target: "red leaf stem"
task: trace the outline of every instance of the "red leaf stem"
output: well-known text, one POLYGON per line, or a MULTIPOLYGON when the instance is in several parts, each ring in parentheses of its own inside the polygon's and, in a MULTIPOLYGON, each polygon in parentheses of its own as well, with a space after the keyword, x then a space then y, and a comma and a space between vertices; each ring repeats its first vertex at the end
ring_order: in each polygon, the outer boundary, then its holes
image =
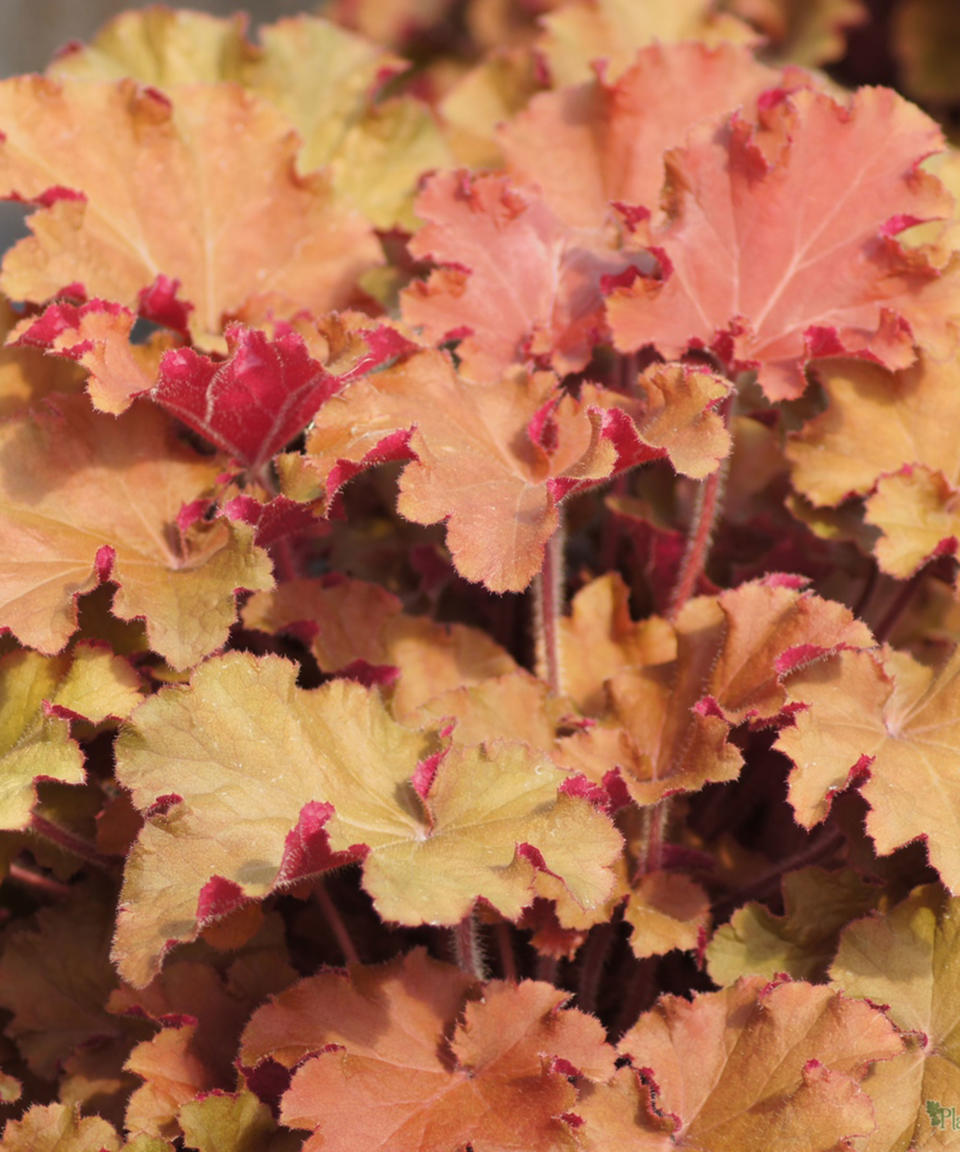
POLYGON ((538 677, 546 682, 552 692, 559 693, 563 692, 563 666, 559 628, 559 621, 564 612, 563 597, 565 583, 564 550, 566 537, 561 505, 558 509, 561 517, 558 527, 546 545, 542 567, 534 582, 535 665, 538 677))
POLYGON ((39 836, 67 852, 78 857, 102 872, 113 872, 122 861, 122 857, 112 857, 102 853, 92 844, 77 835, 37 814, 33 814, 30 823, 31 830, 39 836))
POLYGON ((476 917, 471 913, 464 917, 453 930, 453 943, 457 964, 464 973, 480 981, 486 980, 486 970, 476 917))
MULTIPOLYGON (((729 468, 729 456, 699 486, 694 516, 679 574, 669 601, 668 618, 675 619, 685 603, 694 593, 698 581, 704 570, 714 531, 719 520, 726 479, 729 468)), ((728 427, 732 418, 736 392, 732 391, 720 405, 718 409, 728 427)))
POLYGON ((334 936, 347 964, 354 965, 361 963, 359 955, 347 928, 334 901, 331 897, 323 880, 319 879, 315 884, 314 895, 334 936))

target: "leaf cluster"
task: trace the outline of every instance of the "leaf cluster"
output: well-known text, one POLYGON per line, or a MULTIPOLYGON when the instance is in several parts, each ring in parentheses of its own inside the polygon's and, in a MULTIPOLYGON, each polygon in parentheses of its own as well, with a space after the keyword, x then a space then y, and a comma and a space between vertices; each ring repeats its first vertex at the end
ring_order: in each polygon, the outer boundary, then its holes
POLYGON ((15 1152, 660 1152, 876 1152, 954 1146, 960 1097, 957 938, 960 910, 960 614, 957 609, 960 380, 959 164, 946 136, 959 94, 942 59, 938 5, 902 0, 886 58, 927 112, 888 85, 857 85, 855 39, 878 27, 859 0, 763 2, 346 0, 250 33, 245 20, 156 7, 124 14, 38 75, 0 81, 0 197, 27 205, 26 230, 0 263, 0 1143, 15 1152))

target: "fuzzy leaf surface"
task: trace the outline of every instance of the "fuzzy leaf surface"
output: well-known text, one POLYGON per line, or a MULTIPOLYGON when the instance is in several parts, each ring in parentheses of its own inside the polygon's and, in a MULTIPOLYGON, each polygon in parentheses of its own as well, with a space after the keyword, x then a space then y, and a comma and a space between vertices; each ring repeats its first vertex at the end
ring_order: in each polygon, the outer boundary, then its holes
POLYGON ((269 632, 288 630, 308 641, 322 671, 329 673, 343 672, 358 660, 374 667, 396 668, 400 673, 391 695, 392 712, 402 721, 416 714, 423 704, 436 696, 515 671, 517 664, 486 632, 460 623, 444 624, 425 616, 414 616, 403 612, 400 599, 378 585, 351 579, 324 580, 304 578, 284 582, 271 592, 253 594, 241 612, 245 626, 269 632))
POLYGON ((805 591, 803 579, 773 574, 713 596, 688 601, 673 623, 677 657, 646 666, 625 666, 606 681, 607 708, 601 725, 563 740, 565 762, 597 781, 597 765, 618 766, 633 799, 646 805, 674 792, 699 790, 709 781, 733 780, 739 773, 743 756, 728 739, 732 726, 745 722, 775 721, 788 700, 783 678, 788 670, 843 645, 862 646, 872 644, 870 632, 845 606, 805 591))
POLYGON ((76 627, 76 597, 109 578, 119 584, 111 611, 123 620, 144 617, 151 647, 177 668, 187 667, 224 642, 235 617, 235 589, 272 587, 268 555, 254 546, 252 528, 220 519, 183 534, 176 528, 180 508, 214 482, 219 470, 216 461, 201 457, 178 441, 168 420, 153 407, 140 403, 117 419, 93 412, 84 397, 61 396, 44 408, 0 427, 0 625, 11 629, 22 642, 49 654, 60 651, 76 627))
POLYGON ((844 998, 830 988, 799 983, 769 984, 761 978, 745 978, 725 991, 698 995, 692 1002, 667 995, 626 1034, 618 1046, 639 1068, 648 1069, 654 1082, 657 1110, 676 1118, 673 1145, 705 1152, 761 1152, 773 1148, 789 1148, 794 1152, 830 1152, 844 1139, 874 1131, 873 1107, 858 1083, 871 1062, 897 1056, 904 1046, 892 1024, 873 1005, 844 998))
POLYGON ((447 522, 447 543, 460 574, 497 592, 523 590, 541 567, 545 544, 558 524, 557 501, 570 488, 609 477, 619 457, 607 434, 604 414, 559 392, 552 373, 516 374, 489 385, 474 384, 458 374, 442 353, 424 352, 367 379, 356 382, 326 404, 317 417, 307 441, 307 464, 331 500, 344 480, 368 463, 383 460, 386 446, 414 426, 407 453, 415 456, 400 478, 399 513, 420 524, 447 522), (551 430, 548 448, 530 435, 530 424, 546 410, 551 430))
POLYGON ((80 1117, 78 1110, 59 1103, 46 1105, 34 1104, 21 1119, 8 1121, 3 1130, 2 1145, 11 1152, 119 1152, 123 1146, 115 1128, 102 1118, 91 1116, 80 1117))
POLYGON ((419 764, 439 751, 435 736, 398 725, 376 694, 353 682, 334 681, 310 693, 295 687, 293 666, 282 660, 234 654, 202 664, 188 688, 168 688, 143 704, 117 743, 118 774, 148 818, 128 861, 114 953, 126 978, 137 985, 147 982, 168 942, 193 938, 199 923, 281 886, 353 859, 363 859, 364 883, 382 917, 402 923, 457 923, 481 896, 512 919, 533 899, 532 888, 539 866, 558 875, 578 902, 588 907, 603 900, 612 885, 611 865, 619 853, 620 838, 609 822, 584 801, 557 793, 563 776, 549 761, 517 743, 500 742, 485 748, 451 748, 434 768, 427 784, 413 784, 419 764), (150 814, 160 797, 172 797, 172 805, 150 814))
POLYGON ((294 169, 296 141, 285 118, 265 102, 233 86, 196 86, 173 103, 158 91, 132 83, 58 82, 36 76, 9 80, 0 87, 0 123, 5 137, 0 154, 0 195, 38 201, 53 189, 61 190, 30 219, 33 235, 17 244, 4 259, 0 281, 12 298, 43 302, 70 285, 79 285, 87 297, 102 297, 130 307, 162 276, 179 282, 182 299, 191 304, 190 327, 195 339, 218 342, 225 315, 291 314, 304 308, 320 313, 348 303, 357 276, 380 262, 380 249, 368 225, 356 214, 334 203, 329 181, 322 176, 299 177, 294 169), (216 189, 216 212, 211 212, 211 190, 216 189))
POLYGON ((816 505, 836 505, 851 495, 867 495, 881 476, 899 471, 906 465, 921 465, 941 473, 955 485, 960 478, 960 448, 952 431, 960 417, 960 361, 933 363, 922 355, 914 366, 893 374, 876 365, 852 361, 829 361, 817 367, 816 375, 828 398, 828 407, 787 444, 786 454, 792 465, 792 483, 816 505))
POLYGON ((683 144, 689 131, 702 120, 713 121, 754 100, 763 91, 776 86, 780 73, 759 63, 748 49, 725 43, 709 49, 703 42, 689 41, 681 43, 658 43, 642 48, 629 68, 613 81, 609 69, 585 83, 539 94, 501 129, 500 141, 512 175, 538 186, 545 201, 565 223, 578 228, 599 229, 616 218, 611 203, 645 207, 652 213, 657 207, 664 178, 663 156, 669 149, 683 144))
POLYGON ((874 653, 844 651, 797 673, 788 683, 790 701, 807 706, 795 715, 795 726, 781 732, 776 745, 796 764, 791 777, 790 798, 799 821, 808 827, 825 818, 834 794, 853 780, 864 780, 859 787, 871 808, 865 825, 881 856, 915 839, 925 839, 929 860, 951 890, 960 889, 960 791, 957 768, 960 745, 960 649, 937 670, 920 664, 905 653, 889 653, 883 664, 874 653))
MULTIPOLYGON (((937 1113, 926 1102, 946 1108, 960 1090, 960 1044, 957 1039, 955 1006, 960 989, 955 958, 960 939, 960 903, 934 884, 919 888, 883 916, 873 915, 852 923, 843 931, 837 956, 829 972, 834 983, 848 995, 861 996, 886 1005, 890 1020, 921 1043, 878 1070, 878 1084, 864 1084, 875 1100, 885 1133, 914 1148, 950 1147, 952 1141, 939 1139, 931 1123, 937 1113)), ((868 1152, 893 1145, 876 1141, 868 1145, 868 1152)))
POLYGON ((331 973, 311 978, 258 1011, 247 1030, 243 1057, 270 1055, 269 1031, 286 1034, 289 1014, 296 1007, 297 1031, 307 1051, 322 1051, 300 1065, 282 1102, 281 1119, 292 1127, 314 1129, 304 1151, 339 1152, 362 1147, 381 1152, 444 1152, 468 1143, 479 1152, 510 1149, 540 1152, 572 1152, 578 1144, 561 1117, 576 1099, 576 1092, 555 1062, 560 1059, 589 1078, 604 1080, 613 1072, 613 1054, 597 1021, 583 1013, 562 1007, 567 995, 547 984, 491 982, 485 986, 481 1000, 468 1002, 461 1021, 457 1022, 465 990, 463 975, 416 952, 375 971, 352 967, 350 981, 331 973))
POLYGON ((398 344, 385 329, 370 334, 377 347, 342 371, 330 370, 311 356, 303 339, 296 331, 283 331, 271 338, 264 332, 229 324, 226 330, 227 358, 218 361, 185 347, 165 354, 151 395, 157 403, 255 473, 302 431, 320 406, 347 381, 375 367, 398 344))
POLYGON ((803 365, 814 356, 846 354, 869 357, 895 369, 913 363, 915 342, 947 354, 955 341, 956 307, 937 283, 939 272, 916 253, 906 253, 893 237, 909 223, 949 215, 949 198, 939 182, 917 170, 920 161, 941 146, 939 131, 921 112, 889 90, 865 89, 846 108, 822 93, 799 90, 761 112, 759 127, 737 115, 721 130, 703 126, 668 157, 666 217, 650 234, 660 259, 662 279, 640 277, 610 295, 607 308, 617 347, 628 352, 651 342, 670 359, 692 346, 712 348, 731 368, 756 367, 763 390, 772 401, 796 396, 804 389, 803 365))
POLYGON ((80 306, 64 302, 52 303, 39 317, 26 317, 10 336, 16 346, 43 348, 51 355, 77 361, 88 373, 86 388, 97 410, 118 414, 126 409, 135 397, 149 390, 152 385, 162 349, 153 344, 135 345, 129 341, 136 316, 130 309, 108 301, 93 300, 80 306))
POLYGON ((483 383, 497 380, 511 364, 547 362, 561 373, 583 369, 605 325, 600 279, 621 272, 630 264, 628 258, 604 246, 600 234, 581 233, 564 223, 535 192, 499 174, 472 174, 460 171, 434 174, 416 200, 416 213, 427 222, 409 243, 412 255, 443 265, 425 282, 415 282, 402 293, 403 319, 422 330, 427 341, 437 343, 461 335, 458 351, 464 376, 483 383))

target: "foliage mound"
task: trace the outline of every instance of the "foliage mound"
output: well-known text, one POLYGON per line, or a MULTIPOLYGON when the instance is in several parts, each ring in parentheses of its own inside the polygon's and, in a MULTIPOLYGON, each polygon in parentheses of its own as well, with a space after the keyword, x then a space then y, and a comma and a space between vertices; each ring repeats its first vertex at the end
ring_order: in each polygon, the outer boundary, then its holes
POLYGON ((943 50, 947 6, 903 0, 888 31, 858 1, 637 0, 344 0, 249 33, 245 20, 157 8, 124 14, 39 74, 0 82, 0 197, 23 203, 27 227, 0 264, 0 1077, 1 1146, 14 1152, 752 1152, 871 1152, 960 1146, 960 616, 955 589, 960 516, 960 226, 953 198, 960 167, 931 111, 950 121, 960 97, 943 50))

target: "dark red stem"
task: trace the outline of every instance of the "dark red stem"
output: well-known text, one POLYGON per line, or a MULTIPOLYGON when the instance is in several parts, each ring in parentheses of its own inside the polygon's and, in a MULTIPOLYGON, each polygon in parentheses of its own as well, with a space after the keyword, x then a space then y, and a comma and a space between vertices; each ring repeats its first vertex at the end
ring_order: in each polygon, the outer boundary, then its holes
POLYGON ((596 1013, 600 983, 614 939, 614 925, 608 922, 595 926, 581 950, 582 954, 578 986, 578 1005, 584 1012, 596 1013))
POLYGON ((121 862, 121 858, 101 853, 94 845, 59 825, 54 823, 34 813, 31 818, 30 827, 34 833, 65 851, 83 860, 98 870, 112 873, 121 862))
POLYGON ((322 879, 316 883, 314 890, 315 897, 334 936, 347 964, 351 965, 360 964, 359 955, 339 911, 329 893, 322 879))
POLYGON ((515 984, 518 980, 518 976, 512 936, 509 923, 501 920, 496 926, 497 943, 503 975, 503 979, 515 984))
POLYGON ((873 631, 877 642, 881 644, 885 642, 915 595, 924 579, 925 567, 917 571, 900 589, 878 625, 873 631))
POLYGON ((723 919, 734 909, 749 901, 761 899, 778 891, 783 876, 790 872, 818 863, 832 856, 844 843, 844 832, 838 827, 828 827, 811 843, 788 858, 780 861, 749 884, 714 904, 712 908, 713 917, 717 920, 723 919))
POLYGON ((477 980, 482 981, 487 979, 477 923, 474 915, 470 912, 453 930, 453 942, 458 966, 467 974, 477 980))
POLYGON ((46 896, 52 896, 59 899, 70 895, 72 891, 71 886, 27 867, 16 863, 11 863, 8 870, 9 878, 20 884, 46 896))

